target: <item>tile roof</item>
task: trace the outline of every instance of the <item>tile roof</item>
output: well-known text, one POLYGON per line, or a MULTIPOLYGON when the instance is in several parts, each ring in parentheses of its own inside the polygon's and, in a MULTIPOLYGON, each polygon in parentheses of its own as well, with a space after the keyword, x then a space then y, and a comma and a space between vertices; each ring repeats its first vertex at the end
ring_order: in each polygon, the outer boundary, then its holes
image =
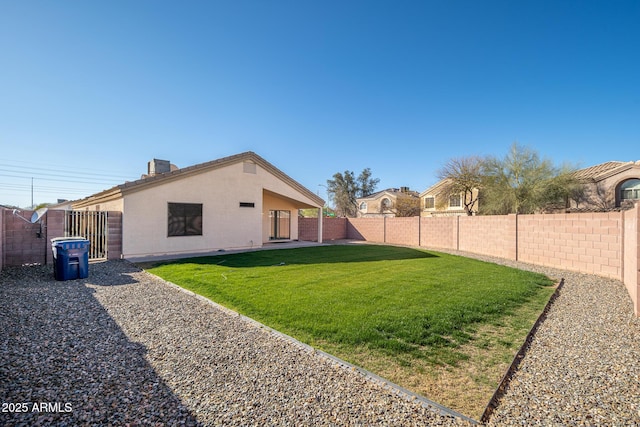
POLYGON ((640 161, 636 162, 630 161, 631 162, 610 161, 575 171, 573 175, 576 178, 580 180, 591 180, 598 181, 613 175, 635 165, 640 165, 640 161))
POLYGON ((376 192, 364 197, 357 198, 357 200, 369 200, 376 199, 381 196, 385 193, 389 193, 393 195, 398 195, 403 194, 412 197, 418 197, 418 192, 411 190, 406 191, 402 191, 397 188, 390 188, 376 192))

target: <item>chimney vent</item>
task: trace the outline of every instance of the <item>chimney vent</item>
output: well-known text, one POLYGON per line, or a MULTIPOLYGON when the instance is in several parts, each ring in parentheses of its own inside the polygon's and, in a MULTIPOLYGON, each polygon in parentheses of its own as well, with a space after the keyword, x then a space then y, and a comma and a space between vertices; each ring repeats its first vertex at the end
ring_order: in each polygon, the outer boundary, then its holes
POLYGON ((171 163, 167 160, 152 159, 148 164, 148 176, 152 176, 164 173, 171 172, 171 163))

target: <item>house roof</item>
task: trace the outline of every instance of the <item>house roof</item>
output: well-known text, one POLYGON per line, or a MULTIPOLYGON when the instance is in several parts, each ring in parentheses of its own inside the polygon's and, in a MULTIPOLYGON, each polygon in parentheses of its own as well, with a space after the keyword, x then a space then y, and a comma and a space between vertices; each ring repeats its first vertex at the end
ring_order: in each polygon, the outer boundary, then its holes
POLYGON ((429 195, 434 195, 434 196, 438 194, 442 191, 442 189, 449 180, 448 179, 444 179, 439 181, 435 184, 420 193, 420 197, 423 197, 429 195))
POLYGON ((224 167, 241 162, 248 161, 252 161, 260 166, 304 195, 319 205, 324 205, 324 200, 290 177, 254 152, 249 151, 238 154, 183 168, 160 174, 145 177, 138 180, 124 183, 74 202, 74 207, 82 207, 92 205, 96 203, 118 199, 128 194, 172 181, 224 167))
POLYGON ((635 162, 631 161, 627 162, 615 161, 610 161, 575 171, 573 174, 575 178, 585 181, 600 181, 614 175, 636 166, 640 166, 640 160, 635 162))
POLYGON ((382 190, 364 197, 357 198, 357 200, 374 200, 379 198, 386 194, 393 196, 404 195, 411 197, 418 197, 418 193, 412 190, 406 191, 402 191, 397 188, 387 188, 389 189, 382 190))

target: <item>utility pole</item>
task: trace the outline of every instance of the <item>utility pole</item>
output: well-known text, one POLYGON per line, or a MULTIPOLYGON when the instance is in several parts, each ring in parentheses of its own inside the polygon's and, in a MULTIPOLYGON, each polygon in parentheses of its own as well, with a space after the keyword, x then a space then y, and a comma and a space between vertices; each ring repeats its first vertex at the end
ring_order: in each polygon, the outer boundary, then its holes
POLYGON ((33 191, 33 176, 31 179, 31 206, 32 210, 34 208, 33 191))

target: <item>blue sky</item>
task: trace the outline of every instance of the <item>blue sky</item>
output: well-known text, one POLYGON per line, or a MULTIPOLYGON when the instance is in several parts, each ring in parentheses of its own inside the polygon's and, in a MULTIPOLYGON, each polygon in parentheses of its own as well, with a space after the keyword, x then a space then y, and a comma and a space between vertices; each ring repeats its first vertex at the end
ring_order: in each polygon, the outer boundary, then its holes
POLYGON ((0 203, 25 207, 31 204, 31 178, 34 183, 34 203, 53 202, 58 198, 79 198, 129 180, 139 178, 151 158, 168 159, 180 168, 249 150, 254 151, 325 199, 325 183, 337 171, 371 169, 381 188, 407 186, 420 192, 437 181, 436 172, 449 158, 473 155, 504 155, 515 140, 554 161, 584 167, 611 160, 640 160, 640 1, 371 1, 88 1, 0 1, 0 203))

